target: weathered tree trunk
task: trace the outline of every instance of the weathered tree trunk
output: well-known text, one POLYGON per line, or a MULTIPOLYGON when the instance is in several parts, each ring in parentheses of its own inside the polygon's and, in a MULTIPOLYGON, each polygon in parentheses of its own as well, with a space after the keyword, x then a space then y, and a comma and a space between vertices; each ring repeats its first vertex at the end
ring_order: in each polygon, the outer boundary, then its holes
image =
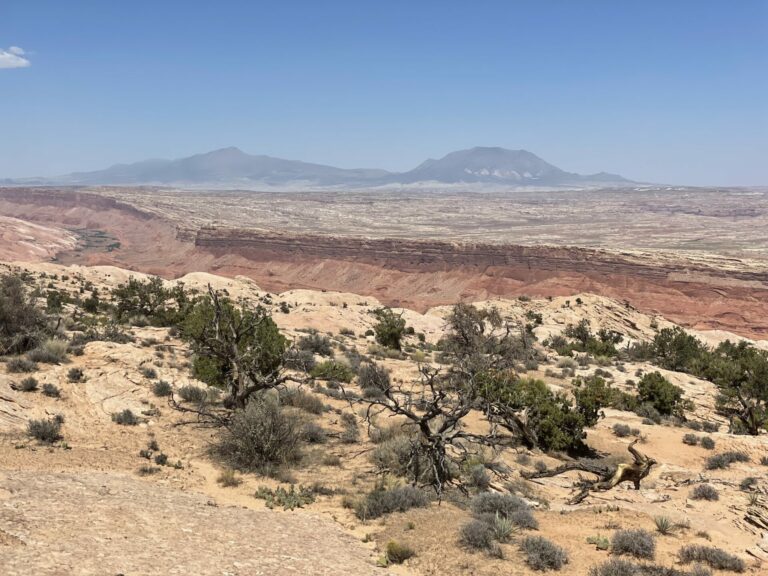
POLYGON ((525 472, 521 475, 527 479, 532 479, 546 477, 552 477, 570 471, 577 470, 597 475, 598 479, 593 481, 583 480, 577 485, 580 489, 567 503, 572 504, 577 504, 583 501, 592 491, 607 491, 626 481, 632 482, 636 490, 640 490, 640 483, 650 472, 652 466, 656 464, 655 460, 644 455, 635 449, 636 439, 627 447, 634 460, 632 463, 622 463, 614 468, 598 462, 590 462, 584 461, 568 463, 553 469, 539 472, 525 472))

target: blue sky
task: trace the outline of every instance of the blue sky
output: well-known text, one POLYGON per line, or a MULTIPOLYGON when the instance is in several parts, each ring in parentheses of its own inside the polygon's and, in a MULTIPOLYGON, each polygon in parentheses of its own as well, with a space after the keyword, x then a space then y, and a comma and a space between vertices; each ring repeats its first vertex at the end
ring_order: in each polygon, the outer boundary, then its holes
POLYGON ((57 174, 155 157, 173 158, 233 145, 249 152, 350 167, 378 167, 404 171, 431 157, 478 145, 528 149, 564 169, 586 173, 609 170, 636 179, 671 183, 768 185, 768 0, 626 2, 613 0, 401 1, 163 1, 143 2, 0 0, 0 178, 57 174))

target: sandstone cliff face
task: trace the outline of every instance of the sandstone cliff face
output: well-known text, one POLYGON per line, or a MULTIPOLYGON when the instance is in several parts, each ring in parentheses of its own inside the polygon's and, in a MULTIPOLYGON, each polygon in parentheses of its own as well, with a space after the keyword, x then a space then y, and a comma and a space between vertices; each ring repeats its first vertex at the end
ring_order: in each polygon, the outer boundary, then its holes
POLYGON ((30 189, 0 189, 0 214, 72 228, 99 228, 112 233, 121 243, 120 249, 111 252, 73 251, 59 255, 64 263, 110 264, 171 277, 194 271, 207 271, 229 276, 244 275, 271 291, 305 288, 343 291, 375 296, 388 305, 399 305, 421 310, 458 301, 522 295, 543 296, 566 296, 582 293, 593 293, 623 300, 640 309, 661 314, 677 322, 697 328, 716 328, 761 338, 768 336, 768 270, 725 259, 714 263, 657 254, 614 253, 571 247, 480 244, 284 234, 249 230, 179 225, 93 191, 30 189))

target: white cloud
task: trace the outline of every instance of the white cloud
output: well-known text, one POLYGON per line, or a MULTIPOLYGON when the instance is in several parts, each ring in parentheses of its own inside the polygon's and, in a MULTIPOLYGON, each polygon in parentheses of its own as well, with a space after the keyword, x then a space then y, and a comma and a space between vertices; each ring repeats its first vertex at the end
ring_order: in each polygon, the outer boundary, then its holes
POLYGON ((25 51, 21 48, 17 46, 12 46, 7 49, 0 49, 0 69, 21 68, 28 67, 32 64, 28 59, 24 57, 25 51))

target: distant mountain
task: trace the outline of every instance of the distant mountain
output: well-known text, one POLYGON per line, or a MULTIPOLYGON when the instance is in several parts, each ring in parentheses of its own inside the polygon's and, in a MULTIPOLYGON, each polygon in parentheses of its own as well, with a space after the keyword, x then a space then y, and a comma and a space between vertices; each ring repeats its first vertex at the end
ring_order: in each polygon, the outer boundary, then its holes
POLYGON ((450 153, 439 160, 429 159, 411 171, 391 176, 395 181, 409 183, 428 181, 447 183, 488 183, 518 185, 557 185, 590 182, 630 182, 621 176, 604 173, 585 176, 564 171, 525 150, 512 150, 496 147, 476 147, 450 153))
POLYGON ((275 158, 263 155, 249 155, 234 146, 175 160, 150 160, 129 164, 119 164, 100 171, 75 173, 55 179, 75 184, 170 184, 177 183, 200 184, 246 184, 257 182, 268 184, 282 184, 290 182, 307 182, 320 185, 331 185, 383 177, 389 174, 383 170, 367 170, 363 169, 347 170, 324 165, 275 158))
POLYGON ((283 159, 262 155, 249 155, 234 146, 175 160, 150 160, 129 164, 118 164, 103 170, 88 172, 78 172, 55 178, 37 178, 10 180, 0 180, 0 184, 112 185, 174 185, 252 188, 260 186, 352 186, 357 187, 380 186, 405 186, 425 183, 524 186, 528 185, 549 186, 617 184, 632 184, 618 175, 602 173, 587 176, 563 171, 526 150, 508 150, 503 148, 479 147, 451 153, 438 160, 430 159, 412 170, 399 174, 376 169, 343 169, 330 166, 283 159))

